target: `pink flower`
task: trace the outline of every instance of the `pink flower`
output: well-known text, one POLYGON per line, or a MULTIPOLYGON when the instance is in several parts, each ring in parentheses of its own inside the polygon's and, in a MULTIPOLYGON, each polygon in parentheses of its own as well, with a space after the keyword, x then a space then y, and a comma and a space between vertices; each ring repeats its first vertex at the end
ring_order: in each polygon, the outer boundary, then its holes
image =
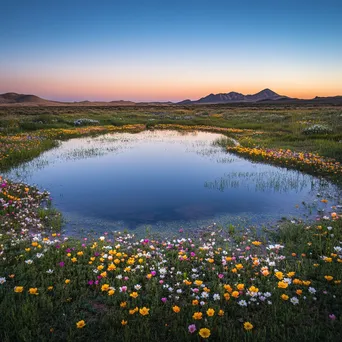
POLYGON ((159 280, 159 284, 163 284, 165 282, 163 280, 159 280))
POLYGON ((163 297, 162 299, 161 297, 161 300, 164 304, 167 300, 167 298, 163 297))
POLYGON ((120 292, 126 292, 127 290, 127 286, 123 286, 119 288, 120 292))
POLYGON ((192 324, 188 326, 188 330, 191 334, 195 332, 197 330, 195 324, 192 324))
POLYGON ((223 279, 224 275, 222 274, 218 274, 219 279, 223 279))
POLYGON ((154 276, 156 275, 156 271, 151 271, 151 275, 154 276))
POLYGON ((337 317, 333 314, 330 314, 329 317, 331 320, 335 320, 336 318, 337 317))

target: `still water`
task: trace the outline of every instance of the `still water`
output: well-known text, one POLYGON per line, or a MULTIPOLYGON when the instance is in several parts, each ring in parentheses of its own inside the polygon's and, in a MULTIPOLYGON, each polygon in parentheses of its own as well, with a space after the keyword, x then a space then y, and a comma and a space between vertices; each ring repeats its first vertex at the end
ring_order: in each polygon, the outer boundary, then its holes
POLYGON ((229 153, 214 144, 222 135, 204 132, 181 133, 173 131, 145 131, 137 134, 123 133, 108 134, 96 137, 79 138, 60 143, 59 147, 44 153, 36 159, 11 170, 7 175, 10 179, 21 180, 50 191, 54 204, 63 214, 66 220, 66 230, 82 229, 103 231, 127 229, 141 231, 149 227, 153 230, 175 230, 181 228, 190 229, 216 223, 224 225, 243 219, 253 223, 260 223, 309 214, 308 208, 303 203, 316 203, 321 206, 316 194, 328 196, 336 192, 334 186, 320 179, 294 171, 259 163, 254 163, 229 153))

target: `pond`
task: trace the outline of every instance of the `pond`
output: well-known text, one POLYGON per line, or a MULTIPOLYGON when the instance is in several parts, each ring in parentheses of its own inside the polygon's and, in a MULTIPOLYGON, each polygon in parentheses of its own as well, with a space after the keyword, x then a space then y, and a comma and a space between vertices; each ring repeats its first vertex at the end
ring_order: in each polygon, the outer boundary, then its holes
POLYGON ((327 205, 320 202, 319 196, 328 196, 336 193, 337 189, 326 181, 295 171, 264 164, 252 162, 229 153, 215 143, 223 135, 205 132, 145 131, 137 134, 123 133, 108 134, 96 137, 79 138, 61 142, 57 148, 47 151, 37 158, 11 170, 6 176, 11 179, 24 181, 51 192, 54 205, 63 213, 68 233, 79 229, 94 230, 99 232, 126 229, 143 232, 148 228, 154 231, 174 231, 180 229, 192 229, 216 223, 222 225, 235 224, 239 222, 258 223, 274 222, 284 217, 289 218, 317 214, 317 208, 323 208, 327 205), (314 209, 307 207, 309 203, 315 203, 314 209))

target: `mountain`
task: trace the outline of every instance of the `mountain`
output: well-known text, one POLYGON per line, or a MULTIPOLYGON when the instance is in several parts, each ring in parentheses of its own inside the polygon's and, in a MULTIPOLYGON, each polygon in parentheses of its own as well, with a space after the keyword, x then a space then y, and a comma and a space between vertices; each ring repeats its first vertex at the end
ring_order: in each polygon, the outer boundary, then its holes
POLYGON ((250 95, 246 95, 236 92, 223 93, 215 94, 210 94, 195 101, 185 100, 177 104, 204 104, 217 103, 215 104, 224 103, 252 102, 265 101, 269 100, 272 101, 282 99, 286 99, 289 97, 280 95, 271 90, 267 88, 257 93, 250 95))
POLYGON ((58 102, 55 102, 43 99, 39 97, 34 95, 30 95, 13 93, 6 93, 4 94, 0 94, 0 104, 24 104, 39 105, 58 104, 58 102))

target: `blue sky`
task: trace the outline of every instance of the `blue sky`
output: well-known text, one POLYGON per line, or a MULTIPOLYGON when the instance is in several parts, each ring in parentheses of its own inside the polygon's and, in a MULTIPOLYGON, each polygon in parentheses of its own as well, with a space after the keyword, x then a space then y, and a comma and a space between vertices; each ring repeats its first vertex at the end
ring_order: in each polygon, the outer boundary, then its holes
POLYGON ((43 97, 60 100, 112 100, 116 99, 145 100, 181 100, 185 98, 198 98, 209 93, 228 92, 232 90, 247 93, 256 92, 266 87, 290 96, 307 97, 342 94, 342 1, 334 1, 200 1, 14 1, 4 0, 2 4, 0 27, 1 51, 0 56, 0 93, 11 91, 36 94, 43 97))

